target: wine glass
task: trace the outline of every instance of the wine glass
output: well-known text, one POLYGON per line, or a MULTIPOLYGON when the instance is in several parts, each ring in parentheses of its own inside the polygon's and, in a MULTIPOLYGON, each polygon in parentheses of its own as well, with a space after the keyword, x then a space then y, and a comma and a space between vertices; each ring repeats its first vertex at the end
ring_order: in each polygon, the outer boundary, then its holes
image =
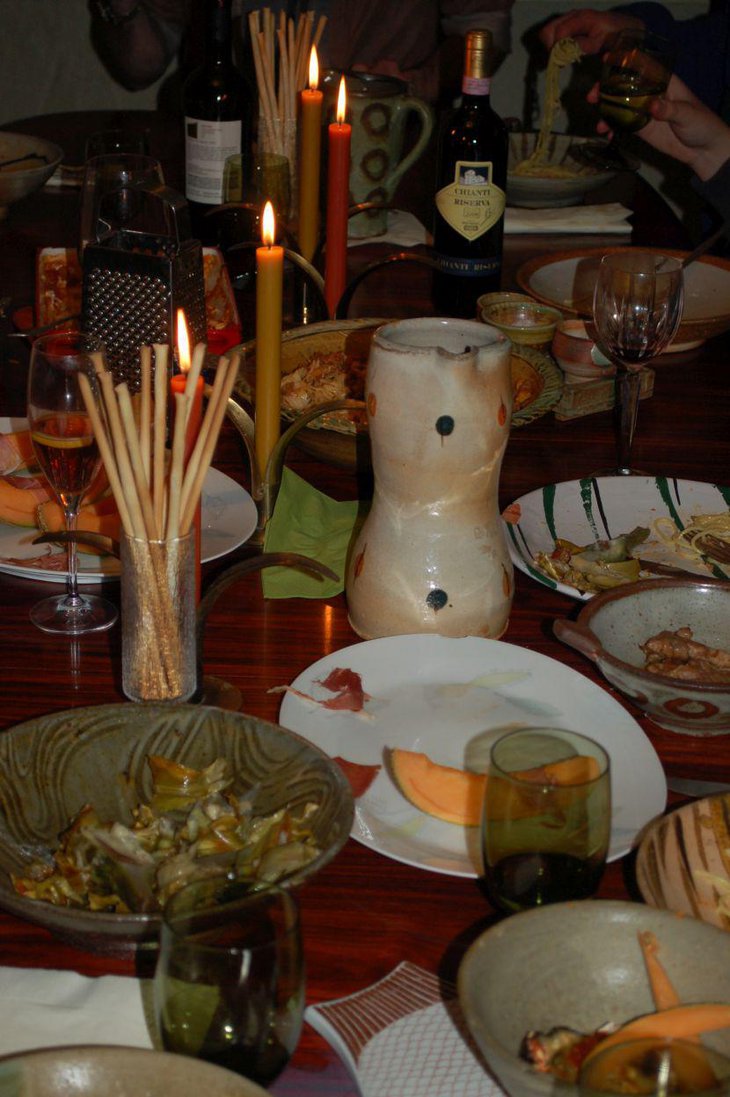
POLYGON ((82 187, 80 212, 79 249, 80 255, 86 245, 96 239, 98 226, 105 223, 121 226, 130 226, 143 208, 134 188, 140 185, 152 186, 164 182, 162 169, 158 160, 150 156, 126 153, 110 153, 91 158, 86 162, 82 187))
POLYGON ((155 1011, 163 1045, 167 1050, 196 1057, 221 1065, 266 1086, 281 1072, 296 1047, 301 1029, 304 1004, 304 968, 298 906, 292 894, 282 888, 219 876, 189 884, 173 895, 164 908, 160 936, 160 946, 153 984, 155 1011))
POLYGON ((614 1043, 602 1050, 600 1043, 580 1069, 578 1090, 581 1097, 617 1097, 621 1094, 630 1093, 669 1097, 693 1094, 697 1097, 727 1097, 730 1093, 730 1059, 715 1050, 693 1041, 658 1037, 646 1037, 614 1043))
MULTIPOLYGON (((95 387, 95 373, 92 355, 103 354, 102 343, 79 332, 70 331, 46 335, 34 340, 28 382, 27 412, 33 447, 38 463, 62 507, 67 531, 75 531, 79 506, 99 467, 100 456, 79 384, 79 375, 84 373, 95 387)), ((117 618, 117 608, 103 597, 79 594, 77 572, 77 545, 72 539, 67 548, 68 572, 66 593, 42 600, 31 609, 30 618, 36 626, 47 632, 75 635, 109 628, 117 618)))
POLYGON ((618 430, 618 468, 614 471, 620 475, 631 475, 630 459, 637 417, 640 385, 640 368, 663 351, 675 335, 681 319, 683 304, 683 270, 681 261, 674 257, 651 251, 627 250, 607 254, 601 259, 594 293, 593 314, 599 348, 616 366, 616 403, 618 430))
POLYGON ((612 128, 631 133, 645 126, 650 119, 649 109, 651 101, 666 90, 674 63, 674 49, 671 42, 643 28, 632 28, 617 32, 604 54, 599 87, 599 110, 602 117, 612 128))

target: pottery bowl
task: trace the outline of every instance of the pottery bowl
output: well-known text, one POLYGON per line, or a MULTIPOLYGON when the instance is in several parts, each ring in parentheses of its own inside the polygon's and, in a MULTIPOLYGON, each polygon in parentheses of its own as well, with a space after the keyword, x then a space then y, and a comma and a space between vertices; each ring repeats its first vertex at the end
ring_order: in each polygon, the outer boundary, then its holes
POLYGON ((33 154, 32 159, 0 169, 0 220, 7 215, 7 208, 13 203, 41 188, 58 166, 63 156, 63 150, 53 143, 33 136, 2 131, 0 135, 0 163, 33 154))
POLYGON ((290 731, 242 713, 197 705, 112 704, 53 713, 11 728, 0 737, 0 907, 84 948, 99 951, 115 951, 157 942, 159 913, 119 914, 57 906, 17 894, 9 878, 11 873, 24 873, 30 863, 57 847, 59 834, 86 803, 93 805, 102 820, 130 822, 132 806, 149 800, 153 788, 147 758, 152 753, 199 769, 222 757, 227 760, 234 776, 233 792, 242 793, 256 786, 254 813, 264 815, 287 806, 317 805, 310 821, 319 855, 281 881, 285 886, 298 886, 329 862, 346 842, 354 815, 351 790, 339 767, 320 750, 290 731))
MULTIPOLYGON (((653 931, 659 944, 661 961, 682 1002, 730 1002, 730 936, 711 926, 632 902, 592 900, 550 905, 514 915, 491 927, 474 942, 461 963, 458 979, 459 999, 467 1024, 488 1065, 511 1097, 553 1097, 558 1092, 577 1096, 577 1086, 557 1086, 551 1075, 538 1073, 518 1055, 521 1042, 528 1030, 544 1031, 564 1025, 587 1033, 610 1021, 622 1023, 655 1009, 637 936, 640 931, 653 931)), ((724 1053, 730 1052, 730 1031, 706 1037, 707 1043, 724 1053)))
POLYGON ((556 309, 533 301, 504 301, 487 305, 481 311, 480 317, 483 322, 500 330, 514 343, 521 345, 536 346, 544 346, 551 342, 557 326, 563 315, 556 309))
POLYGON ((167 1097, 172 1092, 178 1097, 198 1097, 202 1093, 214 1094, 218 1097, 266 1097, 266 1091, 254 1082, 219 1066, 182 1055, 130 1047, 80 1045, 28 1052, 3 1059, 0 1065, 0 1088, 7 1097, 18 1097, 22 1094, 31 1094, 35 1097, 96 1097, 100 1094, 112 1094, 116 1097, 167 1097))
POLYGON ((568 319, 558 322, 553 336, 551 349, 553 356, 569 380, 580 382, 600 379, 615 374, 615 368, 598 350, 583 320, 568 319))
POLYGON ((689 626, 695 640, 711 647, 730 651, 730 583, 678 578, 674 579, 652 579, 617 587, 594 596, 581 610, 575 622, 562 619, 555 622, 554 630, 558 638, 580 651, 596 664, 606 679, 663 728, 686 735, 711 736, 730 732, 730 683, 711 684, 654 674, 644 669, 644 654, 639 645, 660 632, 689 626))
POLYGON ((700 919, 726 931, 730 928, 730 795, 722 793, 688 803, 654 822, 646 832, 639 846, 635 869, 638 887, 645 902, 653 907, 700 919))
POLYGON ((482 310, 491 305, 507 302, 534 302, 535 299, 526 294, 514 291, 496 291, 480 295, 477 299, 476 306, 476 318, 481 319, 482 310))
POLYGON ((515 166, 533 153, 537 139, 537 132, 510 134, 507 182, 507 198, 510 205, 531 208, 559 207, 579 204, 587 194, 609 182, 617 173, 618 169, 591 168, 575 156, 585 147, 600 148, 603 143, 594 138, 578 137, 562 134, 550 134, 544 175, 522 175, 514 173, 515 166), (550 169, 557 166, 575 169, 575 174, 560 178, 549 176, 550 169))

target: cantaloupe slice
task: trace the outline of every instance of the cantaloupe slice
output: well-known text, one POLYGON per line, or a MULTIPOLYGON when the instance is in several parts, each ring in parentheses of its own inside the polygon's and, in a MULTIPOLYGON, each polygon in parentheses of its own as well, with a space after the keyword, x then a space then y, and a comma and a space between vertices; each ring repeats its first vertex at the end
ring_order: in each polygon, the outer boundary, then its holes
MULTIPOLYGON (((120 537, 121 522, 114 498, 110 495, 102 497, 97 503, 80 507, 77 520, 77 529, 102 535, 118 541, 120 537)), ((64 530, 65 526, 63 511, 60 505, 54 500, 38 505, 36 517, 38 528, 45 532, 54 532, 64 530)), ((96 554, 99 549, 86 547, 79 541, 77 550, 96 554)))
POLYGON ((52 498, 52 493, 50 487, 38 486, 20 488, 0 478, 0 522, 26 527, 34 527, 36 523, 36 511, 38 506, 52 498))
POLYGON ((29 429, 0 434, 0 475, 5 475, 18 471, 38 468, 29 429))
POLYGON ((413 805, 426 813, 444 821, 469 826, 476 826, 480 823, 486 780, 485 776, 435 763, 423 753, 393 748, 390 753, 390 760, 394 776, 402 792, 413 805))
MULTIPOLYGON (((480 825, 487 779, 485 775, 434 763, 425 753, 393 748, 390 752, 390 762, 393 774, 402 793, 415 807, 443 821, 466 826, 480 825)), ((600 772, 597 760, 589 756, 576 755, 570 758, 544 766, 514 773, 519 779, 541 785, 567 786, 581 784, 594 779, 600 772)), ((527 800, 523 806, 523 813, 527 816, 534 813, 534 806, 527 800)))

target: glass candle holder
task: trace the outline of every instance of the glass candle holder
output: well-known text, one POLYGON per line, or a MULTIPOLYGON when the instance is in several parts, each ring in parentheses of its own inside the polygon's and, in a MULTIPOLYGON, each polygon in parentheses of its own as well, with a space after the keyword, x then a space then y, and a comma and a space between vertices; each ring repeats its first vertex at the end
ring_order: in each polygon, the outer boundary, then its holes
POLYGON ((163 540, 148 540, 121 534, 122 684, 125 695, 133 701, 186 701, 195 693, 197 681, 196 645, 196 532, 192 530, 185 536, 163 540))

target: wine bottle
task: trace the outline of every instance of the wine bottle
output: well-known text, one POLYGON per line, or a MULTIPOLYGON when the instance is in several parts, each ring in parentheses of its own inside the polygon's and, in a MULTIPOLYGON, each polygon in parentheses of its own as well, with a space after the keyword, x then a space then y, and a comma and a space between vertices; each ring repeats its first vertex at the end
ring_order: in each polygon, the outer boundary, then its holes
POLYGON ((205 242, 214 242, 215 233, 204 215, 222 202, 224 165, 228 156, 248 151, 250 147, 250 97, 247 84, 233 63, 231 37, 231 0, 205 0, 205 50, 203 64, 191 73, 183 85, 183 103, 185 119, 185 195, 188 201, 194 233, 205 242))
POLYGON ((508 147, 508 132, 503 122, 490 106, 489 56, 491 49, 491 32, 480 29, 467 32, 461 104, 446 119, 439 137, 437 189, 435 199, 434 245, 438 265, 433 281, 434 302, 438 312, 443 315, 475 317, 477 296, 500 287, 508 147))

